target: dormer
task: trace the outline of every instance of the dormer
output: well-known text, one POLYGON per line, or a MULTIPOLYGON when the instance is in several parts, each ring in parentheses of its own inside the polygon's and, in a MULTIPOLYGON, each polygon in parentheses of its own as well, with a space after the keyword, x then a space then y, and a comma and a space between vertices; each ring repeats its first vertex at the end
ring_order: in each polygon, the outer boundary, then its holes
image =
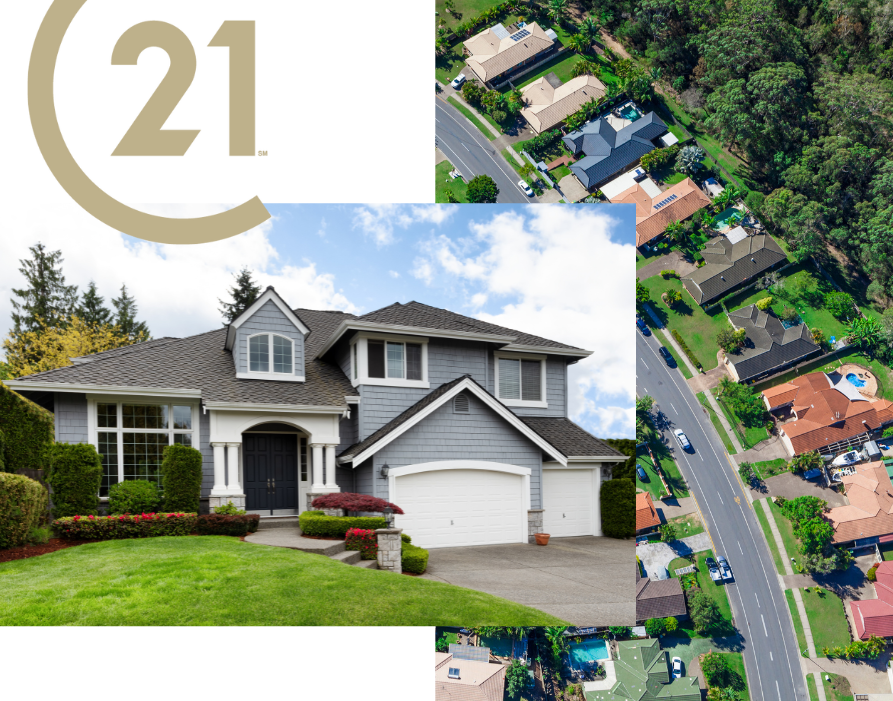
POLYGON ((250 379, 303 382, 305 378, 305 340, 310 331, 297 315, 293 312, 271 286, 264 291, 255 302, 230 324, 227 332, 226 349, 232 353, 238 379, 250 379))

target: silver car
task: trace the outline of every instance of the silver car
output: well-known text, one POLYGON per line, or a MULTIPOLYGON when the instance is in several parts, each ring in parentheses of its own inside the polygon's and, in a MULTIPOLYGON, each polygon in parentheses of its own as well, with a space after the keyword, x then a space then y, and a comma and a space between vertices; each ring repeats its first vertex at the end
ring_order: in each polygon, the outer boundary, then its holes
POLYGON ((463 84, 466 80, 466 76, 461 72, 450 84, 453 89, 459 89, 463 84))
POLYGON ((687 451, 691 450, 691 445, 689 441, 684 433, 681 429, 676 429, 674 432, 674 436, 675 436, 679 444, 683 450, 687 451))
POLYGON ((672 679, 679 679, 682 675, 682 662, 681 658, 677 657, 672 657, 672 679))
POLYGON ((718 568, 722 576, 723 580, 728 581, 732 580, 732 572, 728 563, 724 556, 717 556, 718 568))

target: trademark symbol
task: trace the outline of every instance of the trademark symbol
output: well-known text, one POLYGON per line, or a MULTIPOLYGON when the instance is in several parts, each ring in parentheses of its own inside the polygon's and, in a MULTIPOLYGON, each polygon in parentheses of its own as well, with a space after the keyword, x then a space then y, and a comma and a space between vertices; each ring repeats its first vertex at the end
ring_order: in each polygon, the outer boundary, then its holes
POLYGON ((258 152, 258 156, 267 156, 268 154, 269 153, 265 150, 259 150, 258 152))

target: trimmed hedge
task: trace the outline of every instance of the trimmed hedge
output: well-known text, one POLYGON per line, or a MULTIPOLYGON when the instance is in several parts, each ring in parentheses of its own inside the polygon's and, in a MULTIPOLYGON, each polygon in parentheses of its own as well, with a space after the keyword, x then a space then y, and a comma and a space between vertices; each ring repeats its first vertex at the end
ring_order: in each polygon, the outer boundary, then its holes
POLYGON ((48 503, 48 494, 46 489, 38 482, 23 475, 17 475, 0 472, 0 549, 18 546, 26 542, 32 529, 38 527, 45 517, 48 503))
POLYGON ((360 551, 362 560, 373 560, 377 558, 378 547, 377 542, 377 537, 375 530, 367 529, 351 528, 346 531, 345 538, 345 549, 351 551, 360 551))
POLYGON ((248 514, 236 515, 216 513, 198 516, 197 531, 201 535, 214 535, 243 536, 257 531, 260 516, 256 514, 248 514))
POLYGON ((635 536, 635 486, 632 480, 624 479, 612 479, 602 484, 600 492, 600 499, 602 514, 602 531, 605 536, 615 538, 629 538, 635 536))
POLYGON ((408 572, 415 574, 423 574, 427 567, 429 551, 405 541, 402 544, 401 558, 402 570, 408 572))
POLYGON ((674 338, 697 370, 703 372, 703 367, 699 360, 694 355, 676 329, 671 332, 673 338, 674 338))
POLYGON ((109 514, 134 514, 154 512, 160 507, 161 497, 157 484, 146 480, 126 480, 112 486, 109 491, 109 514))
POLYGON ((162 485, 164 497, 164 508, 170 511, 198 512, 201 491, 202 475, 202 454, 198 449, 180 444, 173 444, 166 447, 163 452, 163 459, 161 467, 162 485))
POLYGON ((348 529, 355 528, 370 530, 387 528, 387 520, 383 517, 338 517, 328 516, 320 511, 305 511, 299 515, 299 526, 303 534, 310 536, 344 538, 348 529))
POLYGON ((43 469, 45 452, 54 442, 54 418, 53 414, 21 396, 0 382, 0 430, 6 439, 0 442, 0 470, 14 473, 24 469, 43 469))
POLYGON ((51 485, 53 494, 53 514, 55 518, 60 518, 78 515, 84 516, 97 515, 99 500, 98 496, 102 477, 102 465, 100 456, 91 444, 82 444, 56 443, 47 450, 49 470, 46 480, 51 485))
POLYGON ((62 537, 73 539, 112 539, 169 536, 185 536, 193 532, 196 526, 197 514, 193 513, 148 513, 150 514, 122 515, 99 517, 91 515, 83 516, 79 515, 56 519, 52 525, 62 537))

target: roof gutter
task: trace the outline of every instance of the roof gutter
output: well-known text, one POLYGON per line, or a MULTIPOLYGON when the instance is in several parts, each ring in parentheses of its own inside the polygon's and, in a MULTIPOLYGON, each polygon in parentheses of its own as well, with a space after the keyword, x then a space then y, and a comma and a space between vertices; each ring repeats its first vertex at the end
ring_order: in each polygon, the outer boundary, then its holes
POLYGON ((205 408, 217 411, 265 411, 281 413, 287 412, 292 413, 341 414, 348 410, 347 404, 341 406, 327 405, 305 405, 283 404, 253 403, 227 402, 219 401, 204 401, 205 408))
POLYGON ((16 391, 45 391, 99 394, 110 394, 156 396, 171 396, 197 398, 201 398, 202 394, 200 389, 171 388, 89 384, 79 383, 61 383, 42 381, 3 380, 3 384, 16 391))

